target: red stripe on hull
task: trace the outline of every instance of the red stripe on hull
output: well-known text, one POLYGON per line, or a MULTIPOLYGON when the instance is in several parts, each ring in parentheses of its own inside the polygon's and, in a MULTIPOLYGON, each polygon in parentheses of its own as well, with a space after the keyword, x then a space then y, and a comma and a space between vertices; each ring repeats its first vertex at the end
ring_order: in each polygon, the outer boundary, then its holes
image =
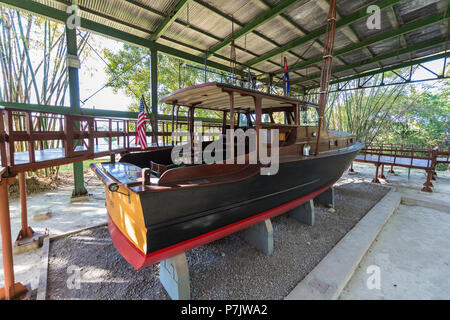
POLYGON ((145 254, 136 247, 119 229, 114 223, 108 213, 108 224, 110 235, 116 248, 127 261, 137 270, 143 268, 174 256, 197 247, 219 239, 236 232, 249 227, 252 225, 270 218, 290 211, 316 197, 332 186, 327 186, 300 198, 284 204, 280 206, 242 220, 207 233, 160 250, 147 254, 145 254))

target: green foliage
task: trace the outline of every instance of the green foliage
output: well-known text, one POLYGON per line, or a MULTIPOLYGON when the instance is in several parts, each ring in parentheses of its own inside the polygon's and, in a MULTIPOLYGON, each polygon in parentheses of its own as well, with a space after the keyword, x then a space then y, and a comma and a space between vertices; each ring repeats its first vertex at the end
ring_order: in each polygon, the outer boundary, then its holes
POLYGON ((448 82, 436 82, 427 86, 397 85, 367 89, 337 92, 330 95, 326 112, 329 127, 338 130, 357 134, 358 138, 368 144, 373 143, 387 143, 409 145, 413 145, 417 147, 433 147, 442 144, 449 134, 449 127, 450 103, 448 82))
MULTIPOLYGON (((384 132, 381 138, 388 143, 397 143, 400 141, 404 144, 411 144, 419 146, 424 146, 431 147, 439 145, 443 143, 449 134, 450 128, 449 120, 450 114, 450 100, 449 96, 450 92, 448 87, 443 87, 442 90, 436 93, 430 93, 429 91, 421 92, 414 91, 411 93, 414 99, 410 99, 411 106, 400 119, 391 122, 390 128, 391 130, 384 132)), ((403 97, 396 106, 397 107, 408 102, 403 97)))
MULTIPOLYGON (((150 100, 150 56, 148 50, 138 47, 124 44, 122 49, 115 53, 104 49, 105 58, 109 65, 105 70, 108 76, 108 86, 112 88, 116 92, 123 89, 128 96, 135 98, 135 102, 130 106, 130 110, 134 111, 138 110, 140 98, 143 94, 149 104, 150 100)), ((181 88, 204 82, 204 74, 202 70, 187 67, 178 59, 158 53, 158 99, 181 88)), ((158 109, 160 113, 167 114, 171 114, 173 107, 159 103, 158 109)), ((197 117, 214 116, 216 112, 198 109, 195 114, 197 117)), ((186 115, 186 108, 180 108, 180 115, 186 115)), ((209 81, 213 80, 209 74, 209 81)))

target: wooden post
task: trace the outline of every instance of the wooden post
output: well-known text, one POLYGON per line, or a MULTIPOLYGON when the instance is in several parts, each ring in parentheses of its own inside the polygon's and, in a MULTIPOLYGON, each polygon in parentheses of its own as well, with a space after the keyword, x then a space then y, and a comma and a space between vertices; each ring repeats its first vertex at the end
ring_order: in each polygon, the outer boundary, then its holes
POLYGON ((259 157, 260 151, 259 144, 260 146, 260 131, 262 124, 262 100, 261 96, 253 96, 255 109, 255 125, 256 133, 257 153, 257 157, 259 157))
POLYGON ((380 173, 379 178, 386 179, 386 177, 384 175, 384 165, 385 164, 381 165, 381 175, 380 173))
POLYGON ((14 278, 13 257, 11 235, 10 214, 9 210, 8 187, 9 182, 7 178, 3 178, 0 182, 0 222, 2 246, 2 250, 4 273, 4 277, 5 287, 0 289, 0 299, 10 300, 18 297, 28 291, 21 283, 14 283, 14 278))
POLYGON ((19 240, 33 236, 34 231, 33 231, 31 227, 28 226, 27 213, 27 205, 26 182, 26 177, 24 172, 20 172, 18 175, 19 183, 20 200, 21 206, 21 229, 17 238, 17 240, 19 240))
POLYGON ((234 100, 234 97, 233 92, 228 92, 229 96, 230 108, 230 127, 229 136, 226 138, 229 139, 230 151, 231 151, 230 156, 230 160, 233 160, 235 157, 234 138, 235 120, 234 100))
POLYGON ((376 169, 376 171, 374 179, 371 181, 374 183, 380 183, 379 179, 378 178, 379 167, 380 165, 378 162, 376 165, 375 163, 376 169))
POLYGON ((6 146, 5 139, 5 131, 3 119, 3 112, 0 108, 0 155, 1 161, 0 166, 6 168, 7 166, 6 146))

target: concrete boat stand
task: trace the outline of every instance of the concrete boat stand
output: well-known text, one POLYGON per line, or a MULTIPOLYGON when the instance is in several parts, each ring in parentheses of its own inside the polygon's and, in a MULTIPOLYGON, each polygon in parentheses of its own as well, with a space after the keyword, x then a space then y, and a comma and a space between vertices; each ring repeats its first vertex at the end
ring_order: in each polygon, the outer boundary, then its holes
MULTIPOLYGON (((190 283, 189 270, 185 252, 178 255, 160 262, 160 281, 166 291, 173 300, 188 300, 191 298, 190 291, 190 283)), ((251 226, 241 232, 242 239, 252 246, 268 256, 272 255, 274 249, 273 228, 270 218, 251 226)), ((314 226, 314 201, 310 200, 304 204, 288 212, 288 215, 299 222, 310 226, 314 226)), ((334 207, 334 188, 331 187, 313 200, 323 205, 334 207)))

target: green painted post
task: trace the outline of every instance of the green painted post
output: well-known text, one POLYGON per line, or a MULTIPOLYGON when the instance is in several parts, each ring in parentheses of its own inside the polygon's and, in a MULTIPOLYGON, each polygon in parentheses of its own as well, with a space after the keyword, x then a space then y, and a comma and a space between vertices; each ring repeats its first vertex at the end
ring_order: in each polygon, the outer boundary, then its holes
MULTIPOLYGON (((70 98, 71 114, 80 114, 81 111, 80 102, 79 77, 78 68, 68 63, 69 85, 70 98)), ((72 194, 72 198, 77 197, 84 196, 88 194, 88 193, 84 185, 83 162, 78 162, 73 164, 74 184, 74 189, 72 194)), ((73 59, 78 58, 77 41, 76 32, 76 28, 70 28, 66 25, 67 52, 73 59)), ((74 125, 79 126, 79 123, 74 125)), ((68 128, 69 130, 72 128, 68 128)))
MULTIPOLYGON (((151 85, 151 115, 152 119, 150 120, 154 122, 154 128, 157 133, 158 130, 157 124, 158 116, 158 91, 157 93, 158 87, 158 61, 157 54, 158 54, 157 50, 153 49, 151 49, 151 59, 150 63, 151 73, 150 77, 151 85)), ((156 143, 156 140, 151 142, 156 143)))

